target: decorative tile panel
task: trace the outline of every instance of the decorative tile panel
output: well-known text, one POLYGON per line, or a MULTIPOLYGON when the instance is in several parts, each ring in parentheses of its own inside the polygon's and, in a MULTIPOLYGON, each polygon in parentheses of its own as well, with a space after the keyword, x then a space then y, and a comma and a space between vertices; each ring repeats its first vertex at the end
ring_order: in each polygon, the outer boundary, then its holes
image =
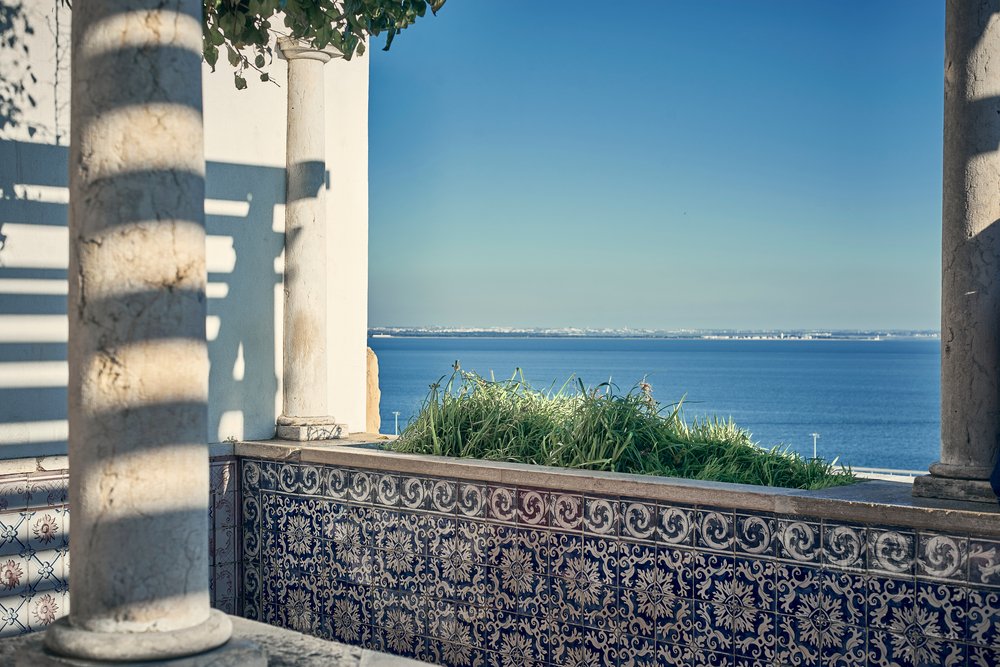
POLYGON ((216 537, 239 533, 241 555, 240 590, 243 615, 345 641, 446 665, 724 665, 747 667, 786 665, 997 665, 1000 658, 1000 543, 969 536, 914 531, 891 525, 862 525, 805 517, 657 503, 639 498, 574 494, 562 491, 371 471, 245 459, 240 461, 239 528, 223 527, 216 537))
POLYGON ((15 635, 42 629, 56 619, 68 613, 68 531, 69 527, 67 497, 68 476, 64 473, 47 473, 0 475, 0 637, 15 635))

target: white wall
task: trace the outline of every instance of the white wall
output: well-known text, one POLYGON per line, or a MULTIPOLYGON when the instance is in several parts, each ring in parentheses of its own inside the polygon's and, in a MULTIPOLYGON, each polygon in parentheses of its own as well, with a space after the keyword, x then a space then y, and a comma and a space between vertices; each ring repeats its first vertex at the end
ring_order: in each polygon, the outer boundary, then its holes
MULTIPOLYGON (((207 329, 210 355, 209 440, 272 438, 276 415, 280 413, 282 273, 284 173, 285 88, 252 80, 247 90, 235 91, 231 70, 222 63, 214 74, 205 67, 204 92, 209 289, 207 329)), ((38 105, 25 111, 23 124, 0 131, 0 406, 0 459, 65 453, 66 369, 67 162, 69 79, 69 11, 57 0, 26 3, 36 31, 27 40, 33 72, 39 81, 30 90, 38 105)), ((347 62, 338 59, 327 65, 327 155, 331 189, 329 195, 330 404, 332 414, 352 430, 362 430, 365 422, 365 353, 367 326, 367 124, 368 58, 347 62)), ((0 51, 0 72, 9 77, 17 70, 11 53, 0 51)), ((285 62, 276 59, 268 71, 280 85, 285 81, 285 62)))
POLYGON ((330 174, 330 191, 327 196, 329 278, 328 291, 330 332, 328 338, 331 368, 329 382, 331 414, 354 431, 364 431, 366 420, 366 401, 368 281, 368 100, 369 60, 367 56, 349 61, 338 59, 326 64, 327 163, 330 174))

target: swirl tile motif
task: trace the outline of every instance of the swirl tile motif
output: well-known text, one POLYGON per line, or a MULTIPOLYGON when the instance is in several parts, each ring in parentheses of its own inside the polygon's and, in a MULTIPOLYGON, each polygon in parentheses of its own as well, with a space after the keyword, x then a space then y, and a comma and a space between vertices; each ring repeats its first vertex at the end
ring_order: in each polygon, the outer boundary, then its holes
POLYGON ((970 537, 706 507, 672 505, 636 498, 580 495, 559 490, 483 484, 469 481, 244 459, 240 464, 241 496, 242 614, 323 636, 446 665, 682 665, 781 666, 1000 665, 1000 543, 970 537))

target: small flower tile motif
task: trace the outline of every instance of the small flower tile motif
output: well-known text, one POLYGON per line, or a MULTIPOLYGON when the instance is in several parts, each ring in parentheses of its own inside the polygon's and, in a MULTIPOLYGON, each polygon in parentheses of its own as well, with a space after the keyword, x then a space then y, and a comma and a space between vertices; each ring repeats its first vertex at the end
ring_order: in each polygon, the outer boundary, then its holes
POLYGON ((581 585, 598 585, 612 587, 618 585, 618 557, 619 545, 617 541, 602 538, 572 535, 556 535, 552 550, 551 573, 555 576, 576 581, 581 585))

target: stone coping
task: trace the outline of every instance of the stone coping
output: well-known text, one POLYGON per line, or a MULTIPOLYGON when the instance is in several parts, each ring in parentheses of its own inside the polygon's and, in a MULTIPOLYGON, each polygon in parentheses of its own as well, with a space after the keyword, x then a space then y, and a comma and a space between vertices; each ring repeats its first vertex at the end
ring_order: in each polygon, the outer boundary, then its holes
MULTIPOLYGON (((268 667, 417 667, 427 663, 326 640, 230 615, 233 628, 231 644, 251 642, 264 650, 268 667)), ((0 665, 8 666, 17 664, 34 665, 43 664, 45 654, 41 649, 44 633, 38 632, 0 640, 0 665)), ((240 654, 234 656, 242 662, 210 657, 214 654, 201 654, 206 658, 202 660, 197 656, 183 662, 188 667, 235 667, 246 662, 246 655, 240 654)), ((99 663, 67 661, 67 664, 82 664, 95 665, 99 663)), ((155 666, 159 662, 143 662, 142 665, 155 666)), ((138 663, 122 663, 123 667, 136 666, 138 663)))
POLYGON ((341 466, 390 472, 454 478, 496 484, 541 488, 587 494, 633 497, 662 502, 811 517, 879 525, 907 526, 916 529, 967 533, 985 537, 1000 537, 1000 505, 913 498, 910 483, 869 480, 846 486, 814 491, 563 468, 424 455, 403 454, 379 449, 391 437, 374 434, 352 434, 346 439, 300 443, 276 440, 239 442, 234 446, 234 455, 242 457, 341 466))

